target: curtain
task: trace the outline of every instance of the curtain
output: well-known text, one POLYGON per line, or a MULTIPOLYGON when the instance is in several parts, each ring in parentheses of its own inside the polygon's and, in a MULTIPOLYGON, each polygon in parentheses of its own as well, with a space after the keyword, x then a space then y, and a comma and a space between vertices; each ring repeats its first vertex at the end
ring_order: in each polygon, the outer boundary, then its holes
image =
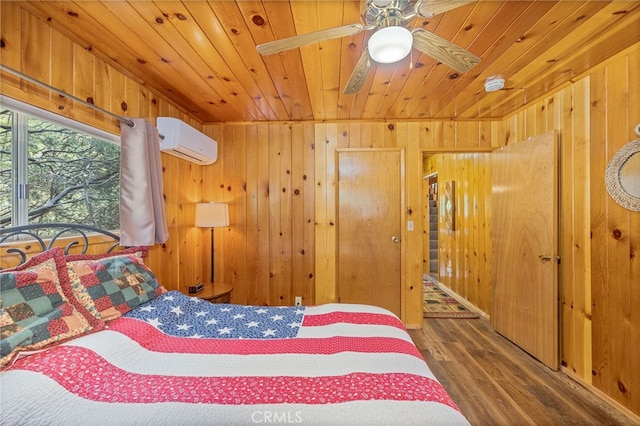
POLYGON ((163 195, 162 169, 160 153, 159 134, 157 129, 150 123, 142 119, 132 119, 135 125, 131 127, 125 124, 121 124, 120 203, 121 244, 125 246, 148 246, 163 243, 167 240, 169 235, 166 220, 163 195))

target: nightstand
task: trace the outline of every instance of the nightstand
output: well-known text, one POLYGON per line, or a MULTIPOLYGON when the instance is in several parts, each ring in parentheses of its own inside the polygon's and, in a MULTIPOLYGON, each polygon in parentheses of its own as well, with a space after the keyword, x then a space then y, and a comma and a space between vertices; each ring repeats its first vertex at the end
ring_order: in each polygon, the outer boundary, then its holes
POLYGON ((205 284, 205 288, 202 292, 198 293, 192 294, 192 296, 198 297, 209 301, 213 303, 230 303, 230 296, 234 286, 226 283, 216 282, 214 283, 209 283, 205 284))

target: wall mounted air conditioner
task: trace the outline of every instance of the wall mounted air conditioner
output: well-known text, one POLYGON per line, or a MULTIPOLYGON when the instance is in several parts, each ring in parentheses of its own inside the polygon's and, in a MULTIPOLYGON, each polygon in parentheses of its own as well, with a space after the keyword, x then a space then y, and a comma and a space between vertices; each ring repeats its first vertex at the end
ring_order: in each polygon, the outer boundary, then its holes
POLYGON ((202 165, 208 165, 214 163, 217 159, 217 142, 184 122, 178 119, 170 117, 157 117, 157 127, 160 134, 164 136, 160 141, 160 147, 162 152, 202 165))

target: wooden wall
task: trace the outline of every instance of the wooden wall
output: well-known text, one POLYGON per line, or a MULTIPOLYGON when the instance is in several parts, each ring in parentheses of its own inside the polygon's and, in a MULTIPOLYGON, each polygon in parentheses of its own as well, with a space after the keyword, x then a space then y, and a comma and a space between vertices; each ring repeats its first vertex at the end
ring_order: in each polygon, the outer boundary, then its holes
POLYGON ((492 312, 492 270, 491 213, 491 162, 489 153, 438 154, 429 156, 424 165, 424 174, 438 173, 438 205, 440 210, 438 228, 438 267, 439 281, 458 295, 464 298, 488 315, 492 312), (448 230, 444 223, 445 218, 442 212, 445 182, 455 181, 455 230, 448 230))
POLYGON ((605 168, 612 156, 628 142, 639 138, 632 131, 640 121, 640 44, 636 44, 562 89, 531 104, 504 120, 505 143, 512 143, 554 129, 559 133, 561 152, 560 284, 561 336, 562 364, 567 371, 586 383, 591 383, 600 392, 636 414, 640 414, 640 316, 640 214, 623 209, 609 197, 604 186, 605 168))
MULTIPOLYGON (((405 220, 414 220, 416 230, 406 233, 405 248, 403 317, 408 327, 421 325, 422 239, 422 153, 484 151, 556 128, 561 139, 561 287, 562 361, 569 373, 630 410, 640 415, 640 316, 636 308, 640 305, 640 214, 626 211, 610 200, 603 186, 604 167, 616 150, 635 137, 632 129, 640 120, 638 76, 640 60, 638 44, 559 90, 496 122, 381 122, 202 124, 133 79, 103 63, 93 55, 17 7, 2 7, 1 26, 3 46, 0 52, 2 63, 124 116, 153 118, 170 115, 184 120, 220 141, 221 160, 204 168, 163 154, 166 207, 171 237, 166 244, 152 248, 148 262, 168 289, 183 289, 190 284, 208 279, 209 230, 193 227, 194 203, 201 201, 229 201, 232 227, 216 230, 216 278, 235 284, 233 299, 237 303, 288 304, 294 295, 302 294, 308 303, 323 303, 335 299, 335 153, 337 148, 402 147, 405 154, 405 220)), ((3 94, 116 133, 119 125, 110 118, 4 74, 0 85, 3 94)), ((490 295, 483 279, 480 292, 472 292, 474 277, 463 275, 476 267, 457 261, 463 280, 448 283, 477 306, 490 308, 490 295)), ((456 241, 451 257, 466 260, 471 252, 464 238, 456 241)))
POLYGON ((225 125, 222 135, 220 160, 211 166, 204 167, 203 195, 205 199, 230 203, 230 227, 222 230, 224 257, 220 259, 224 269, 217 275, 216 281, 228 282, 234 285, 233 301, 237 303, 264 305, 292 305, 296 296, 302 296, 304 304, 315 304, 314 181, 314 124, 302 124, 275 123, 248 125, 225 125))
POLYGON ((640 48, 632 54, 624 56, 591 74, 589 88, 590 122, 589 128, 590 208, 591 250, 592 360, 591 371, 595 386, 625 406, 640 412, 640 214, 626 210, 613 201, 606 191, 603 180, 604 171, 612 156, 624 145, 630 141, 640 139, 632 131, 640 122, 640 48))

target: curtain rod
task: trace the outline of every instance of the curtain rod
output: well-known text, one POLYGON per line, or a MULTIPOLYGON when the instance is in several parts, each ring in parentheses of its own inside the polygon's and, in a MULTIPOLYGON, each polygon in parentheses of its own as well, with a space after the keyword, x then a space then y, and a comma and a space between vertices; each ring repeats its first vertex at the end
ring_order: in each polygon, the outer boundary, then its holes
POLYGON ((82 104, 114 118, 130 127, 134 127, 135 123, 129 119, 115 114, 89 102, 69 94, 48 84, 35 79, 20 72, 4 65, 5 64, 0 64, 0 69, 19 77, 32 83, 57 93, 62 96, 69 98, 82 104))

